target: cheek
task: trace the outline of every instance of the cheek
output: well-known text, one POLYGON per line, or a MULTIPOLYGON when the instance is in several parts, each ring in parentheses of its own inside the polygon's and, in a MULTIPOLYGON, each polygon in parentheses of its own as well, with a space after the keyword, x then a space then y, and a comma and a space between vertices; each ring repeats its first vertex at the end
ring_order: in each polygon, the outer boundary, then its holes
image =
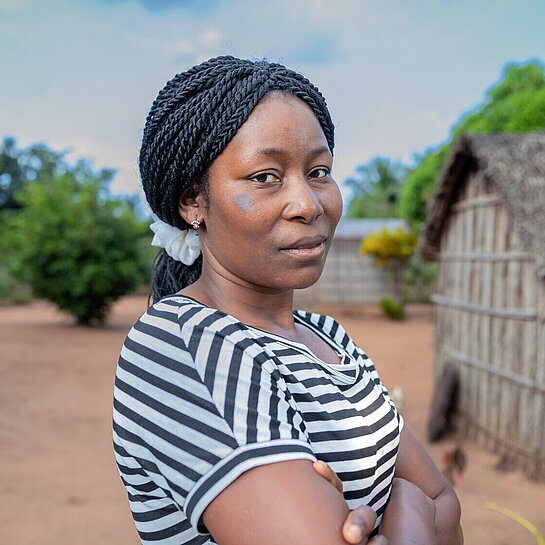
POLYGON ((325 201, 324 208, 327 212, 327 214, 331 219, 335 226, 339 221, 341 217, 342 213, 343 203, 342 196, 339 189, 336 184, 330 188, 331 190, 327 197, 325 201))
POLYGON ((255 208, 255 204, 253 200, 249 195, 245 194, 238 194, 233 197, 233 202, 237 209, 247 214, 253 212, 254 208, 255 208))

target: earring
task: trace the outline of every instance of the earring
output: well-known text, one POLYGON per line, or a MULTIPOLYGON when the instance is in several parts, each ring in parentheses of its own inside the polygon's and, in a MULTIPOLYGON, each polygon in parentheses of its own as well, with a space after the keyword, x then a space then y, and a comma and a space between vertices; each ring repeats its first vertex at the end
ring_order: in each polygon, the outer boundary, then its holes
POLYGON ((202 223, 197 220, 195 220, 191 222, 193 229, 199 229, 199 228, 201 224, 202 223))

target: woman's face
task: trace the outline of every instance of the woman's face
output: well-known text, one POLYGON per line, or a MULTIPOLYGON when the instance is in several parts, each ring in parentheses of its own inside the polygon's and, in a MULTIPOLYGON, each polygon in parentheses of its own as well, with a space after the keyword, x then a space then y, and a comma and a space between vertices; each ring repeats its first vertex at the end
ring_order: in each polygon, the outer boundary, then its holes
POLYGON ((208 200, 201 194, 197 199, 204 222, 201 233, 205 263, 218 273, 240 284, 277 289, 308 287, 317 281, 322 271, 334 231, 342 213, 342 199, 336 183, 331 176, 332 156, 320 124, 309 107, 296 97, 274 91, 260 102, 224 150, 211 165, 208 175, 208 200))

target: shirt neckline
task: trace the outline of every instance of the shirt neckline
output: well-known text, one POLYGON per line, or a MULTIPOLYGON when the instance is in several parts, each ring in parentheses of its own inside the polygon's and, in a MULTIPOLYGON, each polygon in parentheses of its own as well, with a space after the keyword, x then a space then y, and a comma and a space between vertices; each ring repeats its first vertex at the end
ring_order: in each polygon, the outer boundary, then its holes
POLYGON ((174 294, 165 297, 161 300, 167 299, 178 298, 186 299, 204 308, 219 312, 239 324, 250 330, 267 335, 290 347, 294 347, 309 356, 318 363, 336 374, 346 378, 344 371, 350 371, 357 366, 357 363, 342 346, 338 344, 324 333, 298 315, 297 310, 292 310, 294 318, 298 323, 306 327, 316 334, 323 340, 330 345, 341 360, 337 363, 329 363, 322 360, 304 344, 285 337, 250 325, 240 321, 235 317, 221 310, 206 305, 190 296, 183 294, 174 294), (338 370, 342 367, 342 371, 338 370))

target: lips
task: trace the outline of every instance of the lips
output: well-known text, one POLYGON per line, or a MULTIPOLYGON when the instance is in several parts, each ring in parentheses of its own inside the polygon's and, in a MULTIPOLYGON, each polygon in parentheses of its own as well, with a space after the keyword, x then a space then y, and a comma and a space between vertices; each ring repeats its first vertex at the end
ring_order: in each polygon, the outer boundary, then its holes
POLYGON ((318 235, 313 237, 304 237, 299 239, 292 244, 288 246, 283 247, 282 250, 302 249, 301 250, 313 248, 323 243, 328 237, 324 235, 318 235))
POLYGON ((328 237, 321 235, 311 237, 304 237, 296 241, 292 244, 281 249, 282 252, 296 258, 306 260, 315 260, 320 259, 324 256, 326 249, 325 241, 328 237))

